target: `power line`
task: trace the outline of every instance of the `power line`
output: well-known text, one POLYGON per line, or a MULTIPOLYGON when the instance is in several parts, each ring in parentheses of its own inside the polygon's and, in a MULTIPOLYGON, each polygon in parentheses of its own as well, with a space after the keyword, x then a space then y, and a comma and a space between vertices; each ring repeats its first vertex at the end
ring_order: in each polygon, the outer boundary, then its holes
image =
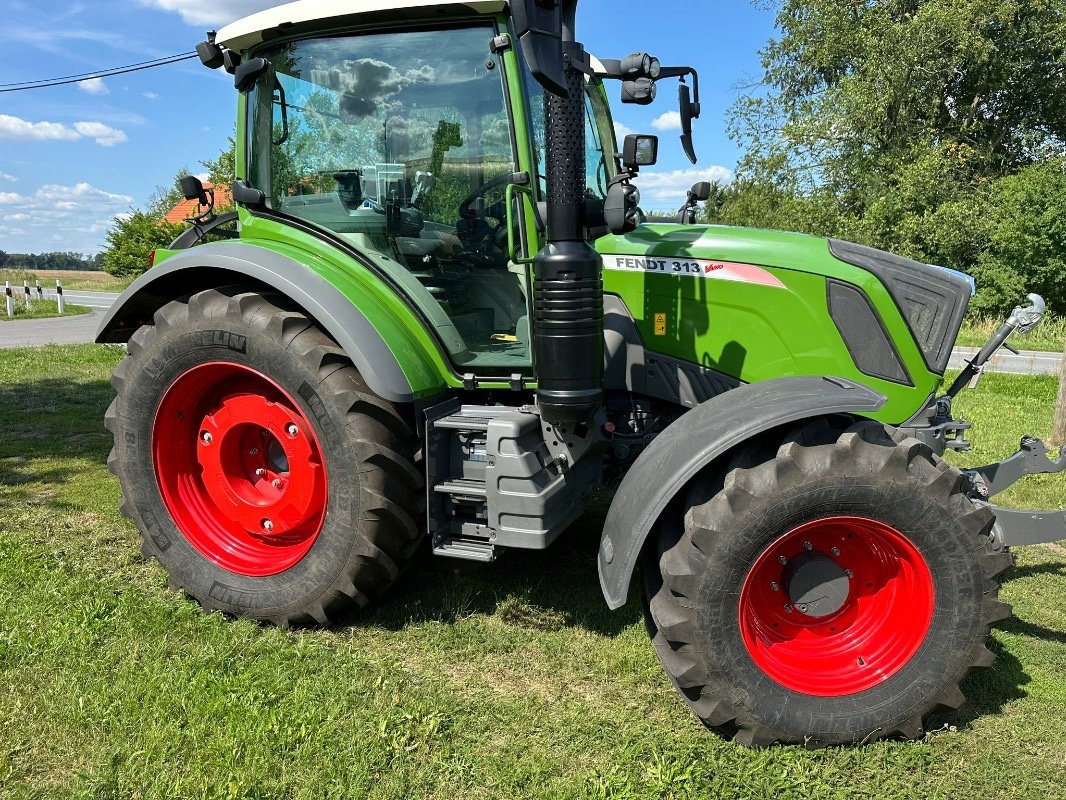
POLYGON ((0 85, 0 93, 5 93, 61 86, 98 78, 111 77, 173 64, 192 59, 197 57, 197 53, 188 53, 163 58, 145 62, 93 72, 42 80, 0 85))

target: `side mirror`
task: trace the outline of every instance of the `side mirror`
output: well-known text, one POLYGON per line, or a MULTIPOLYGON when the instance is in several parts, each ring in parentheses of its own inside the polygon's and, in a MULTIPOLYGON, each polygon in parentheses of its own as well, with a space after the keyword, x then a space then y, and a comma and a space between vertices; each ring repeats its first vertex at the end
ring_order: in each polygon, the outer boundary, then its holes
POLYGON ((625 136, 622 156, 623 166, 632 171, 647 166, 652 166, 657 163, 658 137, 633 134, 625 136))
POLYGON ((236 89, 242 93, 247 93, 253 88, 257 80, 271 68, 270 62, 263 58, 256 58, 240 64, 234 71, 234 84, 236 89))
POLYGON ((180 179, 180 187, 183 195, 186 200, 196 200, 202 206, 209 205, 209 199, 202 183, 197 177, 190 175, 186 175, 180 179))
POLYGON ((705 202, 710 199, 711 189, 711 183, 707 182, 700 182, 693 185, 689 192, 690 197, 697 202, 705 202))
POLYGON ((692 138, 692 120, 699 117, 700 113, 699 105, 692 102, 691 90, 688 85, 681 83, 679 90, 680 113, 682 126, 681 142, 686 155, 692 164, 697 164, 697 159, 692 138))

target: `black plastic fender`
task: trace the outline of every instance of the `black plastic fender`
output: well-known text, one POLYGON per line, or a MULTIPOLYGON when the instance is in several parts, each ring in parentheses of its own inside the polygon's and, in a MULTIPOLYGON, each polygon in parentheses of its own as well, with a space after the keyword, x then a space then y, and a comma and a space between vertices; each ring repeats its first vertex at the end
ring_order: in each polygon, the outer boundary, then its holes
POLYGON ((250 279, 275 289, 296 303, 330 335, 347 354, 372 390, 385 400, 398 404, 414 400, 412 389, 397 360, 375 328, 357 307, 334 286, 299 262, 273 251, 237 242, 200 245, 172 256, 137 279, 120 297, 106 314, 95 339, 100 343, 124 343, 143 324, 150 321, 155 311, 169 301, 206 289, 250 279))
POLYGON ((726 452, 761 433, 786 424, 839 413, 870 414, 882 408, 887 398, 865 386, 839 377, 790 377, 742 386, 715 397, 687 413, 659 435, 634 463, 619 487, 606 519, 598 556, 599 579, 607 604, 613 610, 625 605, 632 575, 647 537, 671 500, 706 466, 726 452))

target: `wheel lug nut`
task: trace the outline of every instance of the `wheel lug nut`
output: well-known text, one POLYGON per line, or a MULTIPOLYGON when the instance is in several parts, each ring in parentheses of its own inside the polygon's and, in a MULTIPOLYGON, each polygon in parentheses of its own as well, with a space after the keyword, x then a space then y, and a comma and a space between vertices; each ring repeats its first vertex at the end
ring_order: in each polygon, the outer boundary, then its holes
POLYGON ((282 487, 282 481, 279 479, 275 479, 273 482, 274 489, 275 488, 280 490, 282 487))
POLYGON ((779 583, 775 582, 771 582, 770 587, 773 592, 778 592, 780 589, 779 583))
POLYGON ((249 451, 249 455, 254 456, 258 455, 260 451, 256 448, 251 448, 249 451))
POLYGON ((207 431, 203 431, 201 435, 202 442, 206 445, 210 445, 213 441, 213 437, 211 433, 207 431))
POLYGON ((263 477, 265 474, 265 469, 263 468, 257 468, 255 471, 255 475, 258 477, 263 477))
POLYGON ((290 423, 286 429, 289 436, 293 437, 297 436, 299 431, 297 425, 290 423))
POLYGON ((274 526, 270 519, 263 519, 261 523, 263 530, 269 532, 273 530, 274 526))
POLYGON ((806 551, 810 551, 814 548, 813 547, 812 543, 809 541, 805 541, 803 545, 803 546, 806 551))
POLYGON ((841 551, 838 547, 834 547, 830 549, 833 556, 839 556, 841 551))
POLYGON ((783 566, 787 564, 788 563, 788 559, 784 556, 779 556, 778 559, 779 564, 783 566))
POLYGON ((849 569, 849 570, 844 571, 848 579, 853 579, 854 575, 853 571, 849 569))
POLYGON ((785 604, 784 607, 785 612, 790 614, 793 612, 793 608, 791 604, 785 604))

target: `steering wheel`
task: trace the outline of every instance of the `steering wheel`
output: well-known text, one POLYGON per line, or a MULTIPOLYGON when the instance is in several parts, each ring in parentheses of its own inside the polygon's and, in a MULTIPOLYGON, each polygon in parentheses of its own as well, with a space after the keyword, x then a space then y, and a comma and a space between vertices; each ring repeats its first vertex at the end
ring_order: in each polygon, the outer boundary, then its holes
POLYGON ((513 177, 509 172, 486 183, 479 187, 465 198, 460 204, 458 208, 458 213, 460 218, 466 220, 471 220, 476 219, 477 215, 473 208, 474 203, 493 189, 512 183, 513 177))

